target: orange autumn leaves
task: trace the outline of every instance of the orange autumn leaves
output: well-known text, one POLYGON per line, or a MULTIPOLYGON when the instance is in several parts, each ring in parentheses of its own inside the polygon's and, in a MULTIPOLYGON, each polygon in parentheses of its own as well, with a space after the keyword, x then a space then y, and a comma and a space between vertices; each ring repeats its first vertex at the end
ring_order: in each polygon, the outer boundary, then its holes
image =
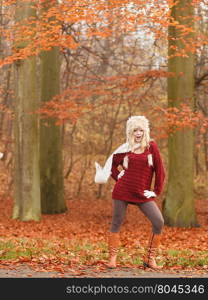
MULTIPOLYGON (((56 45, 69 60, 75 50, 82 47, 82 39, 89 40, 94 37, 101 40, 114 34, 115 28, 119 31, 119 35, 138 35, 142 33, 145 37, 154 36, 156 41, 165 41, 163 45, 167 47, 168 34, 167 30, 168 26, 172 27, 179 33, 177 39, 182 41, 184 47, 178 49, 176 45, 172 45, 173 51, 172 55, 186 57, 187 52, 194 52, 202 46, 208 43, 207 37, 200 31, 193 39, 190 35, 194 30, 189 25, 177 22, 171 17, 169 8, 173 7, 176 2, 172 0, 160 1, 129 0, 89 1, 68 0, 60 1, 33 1, 25 0, 20 2, 25 4, 32 3, 33 14, 30 18, 15 21, 15 1, 2 1, 6 13, 12 21, 6 22, 7 26, 2 26, 2 34, 3 40, 8 41, 9 51, 4 54, 0 62, 1 66, 15 62, 33 55, 37 56, 43 51, 49 51, 56 45)), ((72 84, 59 95, 38 110, 43 118, 55 118, 58 125, 66 121, 74 122, 85 113, 95 111, 102 104, 117 105, 123 96, 131 97, 128 101, 133 101, 139 103, 141 99, 137 97, 132 100, 132 95, 138 93, 139 89, 145 89, 145 83, 167 77, 171 75, 162 70, 151 70, 131 76, 109 76, 103 77, 98 74, 92 80, 88 78, 87 84, 72 84), (97 101, 89 101, 94 97, 97 101)), ((178 111, 154 107, 156 118, 161 119, 164 115, 166 127, 162 127, 161 136, 165 138, 170 131, 177 129, 187 127, 199 126, 202 133, 207 127, 207 118, 201 114, 196 114, 183 107, 178 107, 178 111)), ((185 16, 184 20, 199 21, 201 16, 185 16)), ((196 0, 191 3, 197 8, 203 1, 196 0)), ((87 49, 95 53, 95 59, 102 61, 94 49, 87 49)))
MULTIPOLYGON (((4 248, 0 252, 1 261, 2 265, 14 266, 19 264, 26 263, 37 270, 57 271, 63 273, 70 270, 75 276, 81 276, 82 271, 93 267, 98 273, 104 270, 108 257, 107 242, 107 234, 111 220, 111 199, 107 200, 89 199, 76 199, 67 201, 68 209, 67 213, 56 215, 43 215, 41 221, 37 222, 33 221, 25 222, 10 219, 12 199, 1 199, 0 204, 0 215, 1 219, 0 228, 0 245, 4 243, 4 248), (12 251, 14 257, 10 256, 12 251)), ((208 234, 207 230, 208 226, 208 207, 205 200, 197 200, 197 209, 198 221, 201 226, 196 228, 173 228, 165 226, 162 237, 162 242, 158 258, 164 265, 164 270, 187 270, 190 272, 199 273, 207 272, 207 242, 208 234)), ((145 250, 151 227, 149 222, 135 206, 129 206, 127 212, 126 218, 121 230, 121 246, 118 267, 142 268, 141 260, 145 250), (140 244, 139 248, 134 247, 137 240, 140 244)))
MULTIPOLYGON (((184 24, 179 24, 171 17, 169 8, 175 5, 175 2, 171 0, 161 1, 150 1, 138 0, 129 2, 128 0, 90 1, 79 1, 65 0, 60 2, 56 1, 31 1, 27 0, 21 1, 3 1, 3 6, 6 13, 11 16, 12 22, 7 21, 8 26, 2 26, 2 36, 11 46, 12 52, 1 59, 0 66, 11 63, 19 59, 24 59, 33 55, 37 55, 42 51, 49 51, 52 47, 57 46, 61 49, 74 49, 80 46, 78 40, 80 35, 85 35, 87 39, 96 34, 100 38, 105 38, 112 35, 113 31, 112 26, 113 22, 118 24, 117 28, 124 34, 129 34, 134 33, 143 28, 148 35, 152 33, 159 38, 167 38, 167 30, 168 26, 172 26, 180 32, 180 37, 187 49, 177 49, 177 55, 185 55, 184 51, 194 51, 203 44, 207 43, 207 37, 198 33, 197 38, 187 40, 186 37, 194 30, 190 27, 188 27, 184 24), (32 16, 26 19, 18 20, 14 21, 15 15, 15 2, 30 6, 32 16)), ((200 16, 189 16, 191 21, 200 19, 200 16)), ((204 1, 193 1, 195 7, 204 1)), ((20 6, 21 10, 25 6, 20 6)))

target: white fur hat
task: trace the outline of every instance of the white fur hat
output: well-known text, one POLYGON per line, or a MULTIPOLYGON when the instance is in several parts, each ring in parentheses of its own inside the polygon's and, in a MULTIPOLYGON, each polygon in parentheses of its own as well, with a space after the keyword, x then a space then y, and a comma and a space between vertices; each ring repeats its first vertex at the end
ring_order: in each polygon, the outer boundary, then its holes
POLYGON ((132 142, 132 136, 134 129, 138 128, 139 127, 143 129, 144 131, 144 139, 145 145, 148 145, 150 140, 150 134, 149 123, 148 119, 144 116, 132 116, 127 120, 126 129, 126 134, 127 142, 131 144, 132 142))
POLYGON ((134 129, 139 127, 143 129, 149 136, 149 123, 148 119, 144 116, 132 116, 127 120, 126 129, 126 133, 127 139, 132 134, 134 129))

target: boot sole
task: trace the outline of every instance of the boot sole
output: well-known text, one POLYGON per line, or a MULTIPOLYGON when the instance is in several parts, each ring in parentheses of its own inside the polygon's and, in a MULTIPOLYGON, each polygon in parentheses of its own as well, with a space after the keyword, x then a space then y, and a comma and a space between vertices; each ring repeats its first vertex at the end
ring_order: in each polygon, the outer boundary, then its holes
POLYGON ((116 269, 116 266, 107 266, 109 265, 105 266, 109 269, 116 269))
POLYGON ((164 267, 161 266, 158 266, 154 268, 155 267, 150 266, 148 263, 144 262, 143 263, 144 270, 147 268, 149 268, 156 271, 159 270, 160 270, 164 267))

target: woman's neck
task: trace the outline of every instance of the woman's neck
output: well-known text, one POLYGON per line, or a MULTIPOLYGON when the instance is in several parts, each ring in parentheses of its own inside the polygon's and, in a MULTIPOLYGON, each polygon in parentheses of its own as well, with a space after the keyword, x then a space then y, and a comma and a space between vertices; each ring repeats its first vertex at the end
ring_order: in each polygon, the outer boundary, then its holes
POLYGON ((141 143, 136 143, 133 147, 132 152, 138 154, 143 153, 144 152, 142 148, 141 147, 141 143))
POLYGON ((138 154, 140 154, 144 152, 144 150, 140 149, 136 149, 138 150, 133 151, 133 153, 138 154))

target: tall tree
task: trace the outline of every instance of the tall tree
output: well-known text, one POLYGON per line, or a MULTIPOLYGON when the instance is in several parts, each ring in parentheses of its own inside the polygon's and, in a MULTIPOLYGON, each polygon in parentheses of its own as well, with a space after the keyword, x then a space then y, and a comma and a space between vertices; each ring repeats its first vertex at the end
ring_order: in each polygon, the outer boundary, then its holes
MULTIPOLYGON (((40 171, 41 193, 41 212, 50 214, 66 212, 66 205, 64 199, 63 163, 62 156, 62 130, 61 126, 57 126, 54 119, 50 118, 47 122, 47 126, 45 120, 41 120, 40 133, 40 171)), ((59 48, 54 46, 51 50, 42 52, 40 56, 41 74, 41 102, 43 103, 51 100, 52 98, 60 93, 60 55, 59 48)), ((47 12, 47 9, 54 5, 56 1, 45 1, 45 7, 42 13, 47 12)))
MULTIPOLYGON (((163 204, 163 211, 166 224, 170 226, 187 227, 197 226, 195 210, 193 190, 194 158, 194 136, 193 129, 189 128, 183 128, 179 130, 175 130, 169 135, 168 142, 168 150, 169 162, 168 177, 167 192, 165 200, 163 204)), ((192 0, 178 0, 171 9, 171 13, 172 21, 180 26, 169 25, 169 50, 168 71, 174 73, 174 76, 168 78, 168 97, 169 107, 176 107, 180 109, 181 104, 188 105, 192 110, 194 107, 194 55, 187 47, 194 38, 194 17, 194 8, 192 4, 192 0), (175 56, 175 51, 180 52, 175 56)))
MULTIPOLYGON (((15 139, 14 154, 14 167, 15 171, 14 182, 14 195, 13 218, 17 218, 23 221, 40 219, 40 188, 39 165, 39 142, 38 119, 37 114, 30 114, 38 108, 37 82, 36 69, 36 56, 31 57, 23 60, 16 61, 14 78, 15 82, 15 111, 14 134, 15 139)), ((24 22, 25 19, 36 16, 36 10, 32 6, 33 2, 27 2, 18 0, 16 8, 16 22, 24 22)), ((25 42, 19 42, 16 46, 17 49, 21 49, 26 46, 25 42)))

